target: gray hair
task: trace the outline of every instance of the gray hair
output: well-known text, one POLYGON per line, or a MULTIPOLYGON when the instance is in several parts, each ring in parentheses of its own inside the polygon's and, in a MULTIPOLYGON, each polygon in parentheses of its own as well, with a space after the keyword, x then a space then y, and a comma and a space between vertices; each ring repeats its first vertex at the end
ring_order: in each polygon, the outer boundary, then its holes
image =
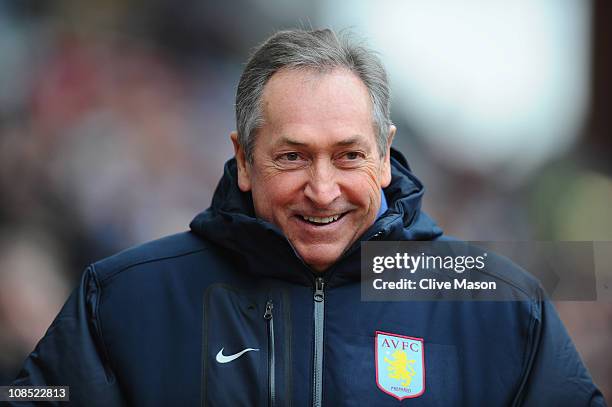
POLYGON ((238 85, 236 97, 236 119, 239 144, 243 147, 247 160, 252 163, 256 130, 263 126, 263 115, 261 109, 261 100, 264 87, 273 74, 282 69, 311 69, 321 72, 326 72, 335 68, 345 68, 357 75, 367 87, 372 102, 373 124, 380 156, 383 157, 387 149, 389 127, 392 123, 390 119, 390 98, 387 74, 382 64, 374 52, 360 44, 353 43, 347 35, 338 36, 330 29, 309 31, 301 30, 278 31, 257 48, 247 63, 238 85))

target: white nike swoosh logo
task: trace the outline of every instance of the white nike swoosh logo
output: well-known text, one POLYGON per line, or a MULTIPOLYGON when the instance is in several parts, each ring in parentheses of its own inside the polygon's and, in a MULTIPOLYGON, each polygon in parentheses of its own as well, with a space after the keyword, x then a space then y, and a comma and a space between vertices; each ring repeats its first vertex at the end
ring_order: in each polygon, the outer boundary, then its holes
POLYGON ((235 354, 227 356, 223 355, 223 352, 224 348, 220 348, 222 349, 217 353, 216 357, 216 361, 219 363, 227 363, 232 361, 238 358, 244 354, 245 353, 251 351, 259 351, 259 349, 251 348, 247 348, 235 354))

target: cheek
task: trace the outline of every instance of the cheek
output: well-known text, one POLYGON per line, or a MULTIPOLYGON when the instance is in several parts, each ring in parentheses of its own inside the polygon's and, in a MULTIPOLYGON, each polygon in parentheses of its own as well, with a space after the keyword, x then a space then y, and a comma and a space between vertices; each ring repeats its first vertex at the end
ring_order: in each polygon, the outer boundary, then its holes
POLYGON ((351 176, 355 178, 353 181, 355 185, 359 184, 362 188, 377 191, 381 188, 380 181, 381 183, 381 176, 380 167, 372 165, 364 168, 360 171, 356 172, 351 176))
POLYGON ((346 193, 350 196, 351 199, 356 200, 364 204, 379 201, 380 191, 380 186, 377 171, 369 169, 367 170, 361 171, 350 174, 344 175, 344 184, 346 193))
POLYGON ((273 176, 261 177, 255 177, 253 184, 253 197, 256 208, 260 212, 265 212, 267 216, 272 216, 274 211, 282 210, 286 206, 299 199, 300 193, 300 188, 303 183, 300 176, 294 173, 278 173, 273 176))

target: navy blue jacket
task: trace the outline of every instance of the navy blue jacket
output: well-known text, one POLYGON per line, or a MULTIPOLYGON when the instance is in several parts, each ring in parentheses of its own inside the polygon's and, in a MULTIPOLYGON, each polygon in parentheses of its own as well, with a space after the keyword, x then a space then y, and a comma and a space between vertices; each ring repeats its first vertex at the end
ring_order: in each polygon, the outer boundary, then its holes
MULTIPOLYGON (((190 231, 141 245, 91 265, 40 343, 28 358, 14 385, 69 385, 72 404, 87 406, 167 406, 171 405, 242 406, 393 406, 404 403, 414 406, 596 406, 605 405, 551 303, 531 295, 540 289, 536 281, 518 270, 514 279, 501 281, 525 300, 509 302, 360 302, 360 254, 358 241, 329 269, 319 276, 300 260, 280 231, 273 225, 254 217, 251 196, 237 189, 235 160, 229 161, 215 193, 211 207, 193 220, 190 231), (425 389, 421 395, 402 402, 377 387, 374 340, 377 331, 424 339, 425 389), (250 349, 228 363, 226 358, 250 349)), ((392 184, 384 190, 390 209, 362 236, 361 240, 439 240, 442 231, 419 209, 424 187, 410 172, 403 156, 393 151, 392 184)))

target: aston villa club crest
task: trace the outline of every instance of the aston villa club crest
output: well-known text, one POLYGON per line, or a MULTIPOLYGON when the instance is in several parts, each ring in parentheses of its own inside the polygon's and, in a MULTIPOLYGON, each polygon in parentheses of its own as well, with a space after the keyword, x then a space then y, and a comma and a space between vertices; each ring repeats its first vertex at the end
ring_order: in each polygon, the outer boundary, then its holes
POLYGON ((384 392, 400 400, 417 397, 423 394, 425 390, 424 342, 422 338, 415 338, 386 332, 376 331, 375 348, 376 381, 379 388, 384 392))

